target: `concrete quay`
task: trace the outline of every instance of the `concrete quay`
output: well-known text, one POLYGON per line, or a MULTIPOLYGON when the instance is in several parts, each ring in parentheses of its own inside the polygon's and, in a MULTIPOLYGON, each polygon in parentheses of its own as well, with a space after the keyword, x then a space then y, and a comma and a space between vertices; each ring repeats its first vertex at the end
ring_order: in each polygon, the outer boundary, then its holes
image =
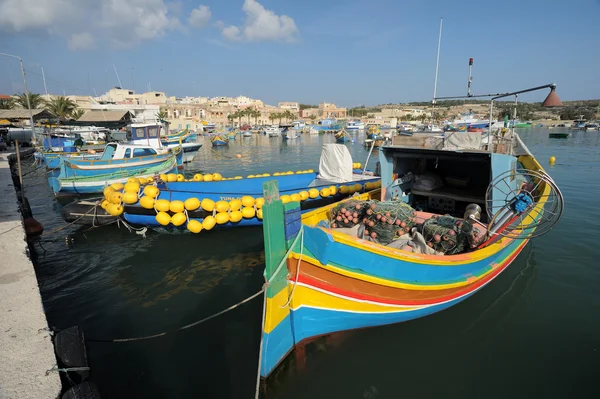
POLYGON ((50 335, 42 330, 48 327, 36 276, 33 265, 27 254, 27 246, 16 194, 11 177, 8 159, 8 154, 0 154, 0 399, 58 398, 62 389, 59 375, 55 372, 45 373, 57 364, 50 335))

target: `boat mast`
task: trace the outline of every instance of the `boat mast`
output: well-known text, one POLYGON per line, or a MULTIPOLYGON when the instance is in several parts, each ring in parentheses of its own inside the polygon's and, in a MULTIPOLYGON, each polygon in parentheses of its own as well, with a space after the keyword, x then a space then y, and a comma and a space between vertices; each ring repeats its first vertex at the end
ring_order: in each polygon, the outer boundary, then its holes
POLYGON ((432 105, 432 124, 434 120, 434 111, 436 102, 437 90, 437 86, 438 76, 439 66, 440 52, 441 44, 442 32, 443 18, 440 18, 440 25, 439 32, 438 45, 437 54, 436 67, 434 85, 434 89, 432 105))
POLYGON ((472 74, 473 58, 470 58, 469 61, 469 70, 468 87, 468 91, 467 96, 470 97, 471 97, 471 90, 472 78, 472 74))
POLYGON ((120 80, 119 76, 117 72, 115 64, 113 64, 113 68, 118 82, 120 88, 122 89, 123 87, 120 80))
POLYGON ((46 82, 44 70, 43 66, 41 66, 41 69, 43 81, 45 92, 46 97, 48 97, 48 94, 46 82))

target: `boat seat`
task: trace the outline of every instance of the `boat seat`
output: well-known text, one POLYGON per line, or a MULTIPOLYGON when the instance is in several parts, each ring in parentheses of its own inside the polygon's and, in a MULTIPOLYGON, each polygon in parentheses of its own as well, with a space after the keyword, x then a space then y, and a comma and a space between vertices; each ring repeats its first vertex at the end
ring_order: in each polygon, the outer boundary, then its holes
MULTIPOLYGON (((428 212, 420 211, 415 211, 416 217, 415 216, 415 221, 418 225, 422 223, 426 220, 431 218, 434 216, 444 216, 442 215, 428 212)), ((486 236, 487 232, 487 230, 482 226, 476 223, 472 223, 473 227, 477 229, 480 233, 480 237, 482 237, 486 236)))

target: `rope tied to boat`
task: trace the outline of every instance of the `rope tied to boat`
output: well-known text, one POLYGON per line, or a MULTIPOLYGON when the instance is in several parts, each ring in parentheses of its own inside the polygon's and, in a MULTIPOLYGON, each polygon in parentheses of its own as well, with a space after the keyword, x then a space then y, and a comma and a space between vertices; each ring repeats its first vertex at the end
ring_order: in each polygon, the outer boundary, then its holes
POLYGON ((90 367, 79 367, 63 368, 59 368, 55 365, 50 369, 45 372, 46 377, 47 376, 52 372, 62 372, 66 373, 74 371, 90 371, 90 367))

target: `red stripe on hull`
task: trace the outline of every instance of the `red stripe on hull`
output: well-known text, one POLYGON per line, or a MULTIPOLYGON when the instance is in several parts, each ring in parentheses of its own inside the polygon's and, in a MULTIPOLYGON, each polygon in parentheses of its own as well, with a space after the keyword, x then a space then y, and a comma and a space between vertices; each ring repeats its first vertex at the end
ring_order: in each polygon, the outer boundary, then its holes
MULTIPOLYGON (((357 292, 344 289, 307 276, 301 273, 298 277, 298 282, 326 291, 336 294, 354 299, 393 305, 429 305, 452 300, 476 290, 494 278, 510 265, 514 259, 518 256, 529 240, 523 240, 523 242, 515 251, 511 256, 506 259, 503 263, 496 267, 494 271, 484 278, 479 280, 475 283, 453 289, 443 289, 446 290, 457 290, 450 295, 422 300, 398 300, 384 299, 357 292)), ((437 290, 425 290, 433 293, 437 290)), ((411 291, 399 288, 397 288, 400 290, 411 291)), ((291 280, 295 279, 292 276, 291 280)))

